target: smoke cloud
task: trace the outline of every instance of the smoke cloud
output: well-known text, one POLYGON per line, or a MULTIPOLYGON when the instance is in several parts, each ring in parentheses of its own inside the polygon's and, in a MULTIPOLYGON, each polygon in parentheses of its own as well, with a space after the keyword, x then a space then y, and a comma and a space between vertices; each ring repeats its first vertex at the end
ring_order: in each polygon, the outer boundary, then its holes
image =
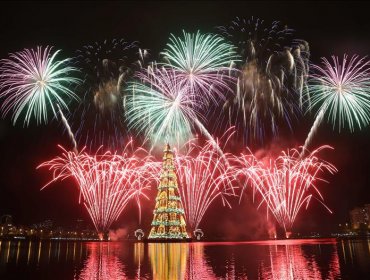
POLYGON ((126 239, 128 232, 127 228, 120 228, 116 230, 110 230, 109 232, 109 236, 111 241, 119 241, 125 239, 126 239))

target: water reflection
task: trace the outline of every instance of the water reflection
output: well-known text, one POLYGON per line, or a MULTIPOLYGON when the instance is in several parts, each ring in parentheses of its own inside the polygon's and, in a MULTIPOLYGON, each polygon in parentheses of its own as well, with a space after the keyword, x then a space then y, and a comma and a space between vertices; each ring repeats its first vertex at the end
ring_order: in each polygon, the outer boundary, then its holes
MULTIPOLYGON (((338 256, 335 248, 329 257, 329 264, 328 268, 329 274, 324 276, 326 269, 319 266, 318 259, 313 256, 310 252, 305 251, 303 246, 293 245, 277 245, 273 246, 269 246, 269 254, 270 258, 268 263, 261 265, 261 279, 285 279, 289 280, 300 279, 336 279, 340 274, 338 256)), ((315 249, 319 250, 319 246, 315 249)))
POLYGON ((356 240, 342 241, 338 241, 338 252, 341 268, 341 274, 346 276, 350 275, 356 277, 355 279, 362 279, 361 277, 366 274, 370 280, 370 265, 369 267, 370 261, 370 239, 360 242, 356 240))
POLYGON ((142 265, 144 261, 144 244, 142 243, 135 243, 134 246, 134 261, 137 268, 136 275, 136 279, 141 279, 142 274, 141 276, 142 265))
POLYGON ((205 248, 204 244, 200 243, 195 243, 191 245, 189 255, 189 263, 187 272, 186 279, 216 279, 216 277, 212 270, 211 266, 207 263, 207 258, 210 256, 206 257, 203 249, 205 248))
POLYGON ((210 246, 206 247, 206 255, 212 256, 209 259, 217 277, 228 279, 328 279, 338 279, 340 276, 340 267, 337 249, 335 240, 324 240, 320 241, 314 240, 291 240, 283 241, 249 242, 233 244, 228 243, 222 248, 218 245, 210 246), (223 262, 227 265, 222 266, 223 262))
POLYGON ((148 243, 149 256, 152 268, 153 276, 154 279, 184 279, 185 275, 187 259, 188 258, 189 244, 187 243, 148 243))
POLYGON ((84 264, 84 268, 82 270, 80 275, 76 279, 85 280, 102 279, 100 280, 121 279, 126 279, 124 271, 124 266, 121 262, 117 256, 119 253, 119 247, 118 247, 106 242, 102 243, 94 243, 88 244, 88 250, 89 254, 87 259, 84 264))
POLYGON ((113 242, 107 243, 93 242, 89 243, 77 242, 37 242, 0 240, 0 279, 64 279, 85 280, 94 279, 98 280, 123 279, 262 279, 279 279, 370 279, 370 240, 352 240, 346 241, 326 240, 303 240, 227 243, 135 243, 113 242))

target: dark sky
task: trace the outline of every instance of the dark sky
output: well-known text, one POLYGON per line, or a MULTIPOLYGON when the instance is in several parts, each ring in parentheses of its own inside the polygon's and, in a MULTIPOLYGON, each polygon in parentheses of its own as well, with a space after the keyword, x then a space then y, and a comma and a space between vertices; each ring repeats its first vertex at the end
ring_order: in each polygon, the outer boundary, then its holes
MULTIPOLYGON (((267 21, 278 20, 296 30, 296 37, 304 39, 310 44, 312 62, 318 62, 321 56, 351 54, 368 55, 370 50, 370 24, 366 3, 358 2, 301 2, 297 1, 285 2, 199 2, 139 2, 54 2, 1 2, 0 7, 0 31, 1 37, 0 58, 5 58, 9 52, 13 52, 38 45, 53 45, 62 50, 66 56, 73 54, 74 50, 85 44, 105 39, 124 38, 129 41, 139 40, 141 46, 150 49, 154 60, 156 55, 164 46, 170 33, 178 33, 182 30, 212 32, 215 26, 228 24, 235 16, 246 17, 256 16, 267 21)), ((80 217, 87 219, 85 208, 78 204, 78 190, 72 181, 56 184, 41 192, 40 189, 51 175, 45 170, 34 170, 38 164, 58 154, 57 144, 68 145, 68 140, 62 132, 62 127, 54 123, 38 126, 32 124, 27 128, 23 128, 21 124, 12 127, 9 117, 0 121, 0 214, 10 213, 14 215, 15 222, 28 224, 50 218, 62 224, 80 217)), ((323 124, 312 145, 329 144, 335 147, 335 151, 324 153, 323 157, 336 165, 340 171, 334 176, 326 176, 331 183, 320 186, 325 197, 327 205, 335 212, 331 215, 318 203, 313 202, 307 211, 302 214, 296 225, 297 229, 308 230, 324 229, 348 218, 348 211, 355 206, 370 202, 369 128, 353 134, 346 132, 340 134, 332 130, 330 125, 323 124)), ((221 234, 229 231, 244 232, 254 229, 260 216, 250 204, 235 205, 234 210, 212 208, 206 218, 202 227, 221 234)), ((294 133, 287 136, 280 141, 285 142, 303 143, 313 119, 308 117, 295 126, 294 133)), ((115 226, 135 225, 137 218, 134 205, 115 226)), ((147 228, 152 217, 151 210, 153 202, 146 204, 146 217, 143 221, 143 227, 147 228)))

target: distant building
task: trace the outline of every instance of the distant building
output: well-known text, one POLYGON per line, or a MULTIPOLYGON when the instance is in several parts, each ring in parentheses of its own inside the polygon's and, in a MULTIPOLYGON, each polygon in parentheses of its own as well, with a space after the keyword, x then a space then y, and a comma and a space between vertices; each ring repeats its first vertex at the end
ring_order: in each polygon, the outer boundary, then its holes
POLYGON ((75 225, 74 230, 85 230, 87 227, 85 221, 82 219, 78 219, 75 221, 75 225))
POLYGON ((12 226, 13 224, 13 217, 11 215, 5 214, 4 216, 3 214, 0 218, 0 224, 3 226, 12 226))
POLYGON ((32 227, 34 229, 51 230, 53 228, 53 224, 54 224, 52 220, 48 219, 49 220, 46 220, 36 224, 33 224, 32 227))
POLYGON ((366 211, 368 217, 368 221, 370 221, 370 204, 365 204, 364 207, 366 211))
POLYGON ((0 236, 8 235, 9 234, 13 234, 15 230, 15 228, 13 224, 13 217, 10 215, 5 214, 7 215, 2 215, 0 218, 0 236))
POLYGON ((0 244, 2 239, 11 240, 27 239, 32 240, 42 240, 46 239, 51 240, 98 240, 98 237, 96 231, 86 226, 83 220, 79 219, 76 222, 76 223, 66 227, 56 226, 52 220, 48 219, 38 223, 33 224, 29 226, 25 225, 19 225, 14 224, 12 215, 0 215, 0 244))
POLYGON ((366 204, 362 207, 357 207, 350 211, 350 217, 351 225, 352 229, 357 230, 363 227, 367 228, 369 226, 370 210, 370 204, 366 204))

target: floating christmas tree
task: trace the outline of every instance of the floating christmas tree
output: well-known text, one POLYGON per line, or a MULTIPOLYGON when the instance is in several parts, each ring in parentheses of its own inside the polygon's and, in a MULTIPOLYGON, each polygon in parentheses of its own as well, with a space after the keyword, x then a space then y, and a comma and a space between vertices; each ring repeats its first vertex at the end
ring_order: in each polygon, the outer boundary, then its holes
POLYGON ((173 158, 173 154, 170 148, 169 144, 167 144, 164 150, 163 162, 158 191, 152 224, 152 228, 149 235, 148 239, 184 239, 189 238, 186 229, 186 223, 184 217, 184 212, 179 194, 177 180, 173 158))

